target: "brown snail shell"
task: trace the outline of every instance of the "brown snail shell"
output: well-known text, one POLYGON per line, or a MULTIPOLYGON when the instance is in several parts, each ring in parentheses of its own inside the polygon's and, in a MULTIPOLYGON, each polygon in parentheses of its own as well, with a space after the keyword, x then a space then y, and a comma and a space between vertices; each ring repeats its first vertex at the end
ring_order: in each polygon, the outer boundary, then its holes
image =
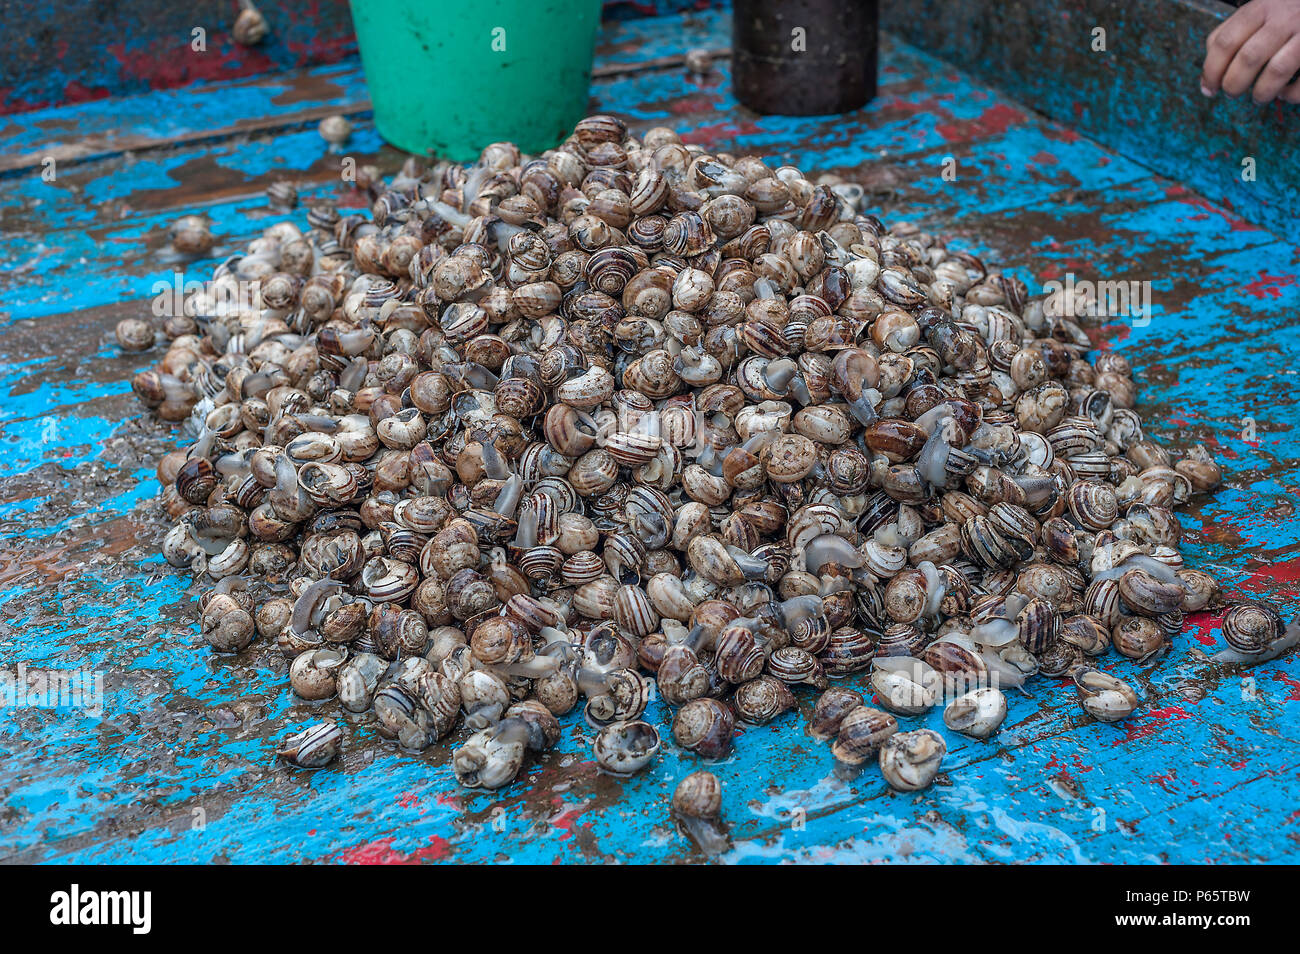
POLYGON ((841 720, 835 740, 831 747, 832 753, 840 766, 855 769, 876 756, 887 739, 898 731, 898 720, 889 713, 863 705, 859 705, 845 714, 841 720))
POLYGON ((672 730, 674 738, 682 747, 708 759, 722 758, 731 751, 735 721, 732 711, 727 705, 715 699, 705 697, 688 701, 678 709, 673 721, 672 730))
POLYGON ((1224 640, 1234 649, 1245 655, 1261 654, 1280 638, 1283 630, 1282 622, 1276 611, 1266 604, 1255 602, 1242 602, 1231 607, 1225 615, 1221 625, 1224 640))
POLYGON ((842 687, 831 687, 824 691, 818 699, 808 725, 808 733, 817 741, 826 741, 838 734, 840 725, 848 713, 866 704, 862 694, 854 690, 842 687))
POLYGON ((758 725, 766 724, 795 706, 795 697, 784 682, 769 675, 762 675, 738 686, 734 698, 734 703, 737 716, 743 721, 758 725))

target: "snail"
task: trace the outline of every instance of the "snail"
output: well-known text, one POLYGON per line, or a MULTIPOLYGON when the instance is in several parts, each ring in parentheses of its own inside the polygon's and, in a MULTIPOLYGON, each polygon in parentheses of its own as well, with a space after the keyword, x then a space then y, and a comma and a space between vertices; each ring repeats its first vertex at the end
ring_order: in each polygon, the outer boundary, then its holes
POLYGON ((1113 722, 1130 716, 1139 703, 1136 692, 1125 682, 1110 674, 1094 669, 1085 668, 1075 673, 1074 678, 1081 705, 1085 712, 1102 722, 1113 722))
POLYGON ((232 36, 238 44, 245 46, 255 46, 264 40, 268 32, 268 28, 265 18, 259 9, 249 0, 240 0, 240 11, 232 28, 232 36))
POLYGON ((352 132, 352 124, 345 117, 334 115, 322 119, 318 126, 320 136, 333 147, 341 145, 350 139, 352 132))
POLYGON ((320 768, 337 758, 341 751, 342 743, 342 733, 336 723, 324 722, 303 730, 286 738, 277 751, 278 756, 296 767, 311 769, 320 768))
POLYGON ((683 778, 674 791, 671 801, 671 808, 673 817, 687 837, 707 856, 714 856, 729 850, 730 840, 721 814, 722 796, 722 787, 716 776, 706 771, 697 771, 683 778))
POLYGON ((211 250, 215 243, 209 222, 205 217, 198 215, 186 215, 176 220, 167 230, 173 248, 179 253, 190 256, 202 256, 211 250))
MULTIPOLYGON (((398 746, 418 752, 469 729, 452 763, 466 786, 499 789, 517 777, 527 754, 555 746, 561 719, 581 705, 602 769, 624 775, 652 765, 669 726, 674 744, 702 759, 724 759, 737 743, 737 723, 766 726, 816 694, 807 729, 845 777, 876 757, 890 785, 911 790, 929 784, 945 751, 934 732, 898 732, 898 720, 946 702, 946 728, 986 739, 1006 717, 1004 691, 1045 675, 1073 678, 1084 710, 1105 721, 1128 717, 1138 703, 1132 688, 1095 668, 1111 652, 1148 660, 1176 645, 1186 615, 1221 603, 1216 580, 1183 561, 1177 506, 1222 482, 1222 468, 1201 445, 1182 452, 1151 440, 1136 409, 1132 366, 1114 350, 1090 357, 1087 317, 913 224, 886 225, 868 211, 862 186, 690 145, 664 126, 634 135, 617 116, 587 116, 558 147, 535 157, 495 142, 468 164, 409 158, 389 181, 362 167, 352 202, 313 201, 300 210, 292 182, 272 183, 267 202, 285 214, 220 263, 174 315, 124 318, 114 333, 122 350, 155 360, 131 380, 136 397, 162 420, 188 424, 190 437, 156 468, 171 528, 160 542, 165 561, 203 583, 199 632, 215 652, 239 653, 274 644, 298 698, 338 701, 398 746), (839 681, 866 672, 860 693, 839 681)), ((1219 662, 1246 665, 1277 657, 1297 639, 1268 606, 1229 607, 1219 662)), ((204 256, 216 245, 209 220, 185 215, 168 232, 178 254, 204 256)), ((235 25, 242 43, 262 40, 266 21, 246 2, 235 25)), ((330 115, 318 129, 333 150, 352 135, 349 119, 330 115)), ((710 55, 693 50, 688 67, 709 76, 710 55)))
POLYGON ((889 785, 899 791, 907 792, 920 790, 929 786, 937 774, 946 750, 946 744, 938 733, 928 728, 890 735, 880 747, 879 758, 882 774, 889 785))
POLYGON ((451 762, 458 781, 467 788, 499 789, 514 780, 522 766, 530 733, 529 725, 521 718, 509 718, 474 733, 454 754, 451 762))
POLYGON ((838 732, 832 747, 832 753, 835 758, 837 774, 843 777, 852 777, 864 763, 877 756, 885 742, 898 731, 898 721, 893 715, 871 707, 860 705, 847 713, 840 722, 838 732))
POLYGON ((603 728, 597 736, 593 749, 597 761, 603 769, 617 775, 631 775, 646 767, 658 752, 661 746, 659 732, 651 725, 643 721, 635 720, 612 723, 603 728))
POLYGON ((1228 646, 1213 657, 1218 662, 1242 665, 1252 665, 1275 658, 1300 643, 1300 624, 1285 625, 1276 610, 1267 603, 1243 602, 1232 606, 1225 615, 1221 625, 1223 636, 1228 646))
POLYGON ((985 739, 997 731, 1007 715, 1007 703, 1005 695, 996 687, 981 687, 953 699, 945 709, 943 717, 945 725, 952 730, 976 739, 985 739))

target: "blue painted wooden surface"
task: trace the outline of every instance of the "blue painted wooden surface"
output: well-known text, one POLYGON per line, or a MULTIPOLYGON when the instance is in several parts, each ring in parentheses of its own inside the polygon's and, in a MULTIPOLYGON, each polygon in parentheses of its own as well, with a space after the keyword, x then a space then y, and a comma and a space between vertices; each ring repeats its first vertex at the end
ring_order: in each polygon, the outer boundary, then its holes
MULTIPOLYGON (((312 0, 308 3, 260 3, 268 32, 258 45, 248 48, 234 42, 233 27, 242 7, 238 0, 136 0, 122 5, 85 0, 6 0, 0 19, 0 115, 97 100, 208 81, 228 81, 291 68, 332 63, 356 54, 357 47, 348 0, 312 0), (195 29, 203 29, 203 42, 195 49, 195 29)), ((603 17, 611 21, 627 21, 719 6, 711 0, 603 0, 603 17)))
MULTIPOLYGON (((178 436, 140 412, 126 382, 157 355, 121 356, 111 339, 114 322, 147 307, 152 284, 173 274, 162 231, 180 211, 212 215, 225 253, 273 220, 260 191, 279 176, 300 179, 306 192, 337 189, 337 157, 285 107, 273 129, 61 165, 56 183, 41 183, 36 168, 0 179, 0 602, 0 668, 90 669, 104 674, 104 713, 22 707, 0 710, 0 857, 43 861, 699 861, 666 817, 667 793, 700 762, 669 745, 651 769, 627 781, 597 773, 580 719, 567 717, 562 743, 515 785, 495 796, 458 789, 444 748, 413 757, 377 740, 367 720, 346 715, 343 761, 311 774, 284 771, 271 752, 286 729, 338 714, 333 703, 304 704, 288 691, 283 658, 260 643, 237 658, 213 657, 196 634, 193 589, 155 553, 166 523, 154 500, 153 464, 178 436)), ((701 143, 849 173, 867 182, 881 215, 950 233, 955 244, 1011 266, 1031 284, 1061 276, 1154 282, 1155 319, 1145 328, 1118 322, 1097 338, 1135 363, 1150 431, 1167 444, 1206 443, 1226 464, 1226 486, 1184 514, 1188 562, 1210 568, 1230 593, 1273 598, 1294 615, 1300 569, 1294 464, 1300 453, 1294 393, 1300 348, 1291 326, 1300 298, 1297 248, 1062 127, 1040 120, 913 48, 886 41, 880 99, 848 118, 762 119, 735 109, 724 61, 703 81, 672 68, 609 74, 592 88, 595 104, 644 125, 670 124, 701 143), (939 178, 947 156, 957 160, 956 182, 939 178)), ((709 768, 722 780, 735 862, 904 861, 1234 862, 1299 860, 1300 661, 1293 655, 1243 675, 1211 667, 1218 619, 1202 613, 1151 672, 1111 657, 1106 664, 1139 686, 1145 706, 1128 722, 1112 727, 1084 719, 1067 685, 1040 679, 1012 703, 1003 731, 986 743, 953 737, 939 784, 915 796, 890 792, 872 769, 851 783, 834 779, 828 753, 801 731, 813 698, 769 727, 744 729, 730 758, 709 768)), ((676 20, 609 28, 604 49, 649 59, 679 45, 676 20)), ((196 89, 169 102, 178 117, 153 120, 224 129, 249 116, 196 89)), ((401 161, 362 119, 347 153, 392 170, 401 161)), ((129 100, 74 114, 91 129, 141 110, 129 100)), ((689 45, 726 47, 725 18, 704 17, 689 45)), ((46 141, 32 131, 3 147, 38 153, 46 141)), ((355 66, 328 75, 341 90, 360 90, 355 66)), ((941 728, 938 712, 905 723, 941 728)), ((186 266, 186 277, 200 278, 212 260, 186 266)))
POLYGON ((1113 0, 912 0, 883 4, 882 25, 932 53, 971 72, 1023 102, 1160 173, 1168 175, 1293 242, 1300 241, 1300 227, 1293 212, 1300 202, 1300 108, 1280 101, 1259 106, 1249 96, 1204 98, 1199 91, 1206 39, 1234 9, 1216 0, 1158 0, 1142 3, 1113 0))

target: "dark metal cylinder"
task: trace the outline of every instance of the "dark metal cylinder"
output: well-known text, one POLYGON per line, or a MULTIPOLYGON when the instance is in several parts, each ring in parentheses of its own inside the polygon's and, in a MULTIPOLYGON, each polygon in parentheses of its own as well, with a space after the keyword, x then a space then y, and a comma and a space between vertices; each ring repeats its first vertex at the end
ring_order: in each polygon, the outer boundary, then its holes
POLYGON ((744 105, 760 113, 788 115, 811 115, 839 113, 858 109, 876 94, 878 0, 733 0, 733 81, 736 98, 744 105))

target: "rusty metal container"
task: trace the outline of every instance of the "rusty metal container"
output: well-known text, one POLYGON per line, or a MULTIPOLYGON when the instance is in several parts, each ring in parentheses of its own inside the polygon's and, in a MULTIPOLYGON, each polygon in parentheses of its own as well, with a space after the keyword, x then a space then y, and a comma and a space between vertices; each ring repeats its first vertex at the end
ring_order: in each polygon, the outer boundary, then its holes
POLYGON ((733 81, 736 98, 744 105, 760 113, 798 116, 839 113, 859 109, 876 94, 879 0, 733 0, 733 81))

